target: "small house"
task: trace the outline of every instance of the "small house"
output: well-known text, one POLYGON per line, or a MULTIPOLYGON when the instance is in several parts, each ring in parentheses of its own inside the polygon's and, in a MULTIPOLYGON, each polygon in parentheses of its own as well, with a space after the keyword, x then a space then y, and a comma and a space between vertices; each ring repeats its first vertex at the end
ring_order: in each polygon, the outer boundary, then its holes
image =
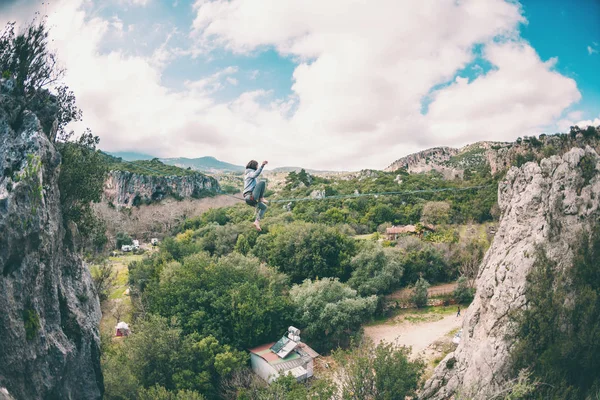
POLYGON ((420 235, 423 231, 427 231, 434 232, 435 230, 432 225, 420 225, 421 231, 418 225, 406 225, 404 226, 393 226, 386 229, 386 238, 389 240, 398 240, 399 237, 406 235, 420 235))
POLYGON ((292 374, 299 381, 303 381, 313 376, 314 364, 314 359, 320 355, 300 340, 300 330, 291 326, 288 328, 288 335, 283 337, 276 342, 268 343, 249 350, 251 355, 251 362, 252 370, 269 384, 282 375, 292 374))
POLYGON ((122 245, 121 250, 121 251, 125 252, 129 252, 133 250, 133 246, 129 245, 122 245))
POLYGON ((140 240, 132 240, 132 245, 133 249, 139 249, 140 246, 139 241, 140 240))
POLYGON ((116 325, 115 330, 115 336, 120 337, 127 336, 130 334, 130 330, 128 324, 124 322, 121 321, 116 325))
POLYGON ((154 246, 158 245, 159 241, 158 238, 151 238, 151 245, 154 246))

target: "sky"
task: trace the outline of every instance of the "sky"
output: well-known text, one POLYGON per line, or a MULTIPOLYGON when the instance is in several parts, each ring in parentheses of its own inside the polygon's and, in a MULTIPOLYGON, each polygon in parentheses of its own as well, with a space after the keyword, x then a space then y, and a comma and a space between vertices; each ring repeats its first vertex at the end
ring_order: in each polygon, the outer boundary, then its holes
POLYGON ((162 157, 193 157, 210 156, 244 166, 250 159, 269 160, 269 167, 290 166, 335 170, 382 169, 404 155, 435 146, 458 147, 481 140, 511 141, 520 136, 568 131, 570 125, 600 125, 600 0, 524 0, 520 2, 498 0, 157 0, 0 0, 0 24, 15 20, 22 28, 38 14, 46 17, 52 45, 67 71, 63 81, 75 92, 84 119, 71 127, 78 133, 88 127, 101 138, 100 147, 108 151, 132 151, 162 157))

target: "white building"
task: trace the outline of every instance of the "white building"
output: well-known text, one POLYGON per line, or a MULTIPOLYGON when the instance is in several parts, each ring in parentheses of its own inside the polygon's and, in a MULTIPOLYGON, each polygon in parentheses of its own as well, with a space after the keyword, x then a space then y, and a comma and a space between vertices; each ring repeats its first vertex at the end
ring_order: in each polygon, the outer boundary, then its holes
POLYGON ((154 246, 158 245, 159 241, 158 238, 151 238, 151 244, 154 246))
POLYGON ((266 344, 249 350, 251 354, 251 365, 254 372, 270 384, 273 381, 281 375, 286 375, 290 373, 299 381, 307 379, 313 376, 314 359, 320 355, 307 345, 300 341, 300 332, 297 328, 289 327, 288 332, 288 336, 283 336, 279 341, 266 344))
POLYGON ((132 240, 132 245, 134 249, 139 249, 140 246, 139 241, 140 240, 132 240))
POLYGON ((121 250, 121 251, 125 252, 129 252, 133 250, 133 246, 129 245, 122 245, 121 250))

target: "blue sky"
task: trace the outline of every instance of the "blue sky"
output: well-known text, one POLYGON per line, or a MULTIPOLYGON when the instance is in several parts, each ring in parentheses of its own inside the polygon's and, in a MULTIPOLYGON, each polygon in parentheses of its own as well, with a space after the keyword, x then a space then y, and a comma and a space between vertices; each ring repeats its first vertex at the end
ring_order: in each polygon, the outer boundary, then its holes
POLYGON ((556 68, 561 74, 575 79, 582 94, 582 99, 576 108, 583 110, 586 118, 597 118, 600 114, 600 37, 600 1, 594 0, 563 1, 557 0, 529 0, 522 2, 524 9, 525 15, 529 22, 521 27, 521 34, 524 39, 530 42, 543 59, 558 57, 556 68))
MULTIPOLYGON (((564 131, 573 123, 600 123, 600 1, 523 0, 519 3, 509 0, 439 0, 434 8, 420 2, 339 0, 199 0, 60 0, 43 5, 58 54, 68 71, 66 81, 76 92, 85 120, 75 128, 91 127, 101 138, 101 146, 110 151, 137 151, 164 157, 197 157, 209 155, 242 165, 247 158, 270 159, 273 166, 292 165, 332 169, 383 168, 402 155, 442 144, 457 147, 480 140, 514 140, 517 136, 564 131)), ((40 6, 39 0, 4 2, 0 10, 5 19, 28 20, 40 6)))

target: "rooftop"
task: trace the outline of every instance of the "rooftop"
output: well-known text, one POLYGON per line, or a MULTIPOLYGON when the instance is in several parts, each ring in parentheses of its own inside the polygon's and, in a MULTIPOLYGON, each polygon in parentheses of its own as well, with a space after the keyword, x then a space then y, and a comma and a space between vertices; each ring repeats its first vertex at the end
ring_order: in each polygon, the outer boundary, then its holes
POLYGON ((279 357, 274 351, 275 350, 281 353, 281 349, 287 345, 291 347, 289 343, 284 343, 282 348, 282 341, 281 339, 277 342, 273 342, 262 345, 249 350, 252 353, 262 358, 275 368, 278 371, 288 371, 299 366, 303 365, 308 361, 319 356, 319 354, 307 345, 301 342, 297 343, 287 339, 296 345, 283 357, 279 357))

